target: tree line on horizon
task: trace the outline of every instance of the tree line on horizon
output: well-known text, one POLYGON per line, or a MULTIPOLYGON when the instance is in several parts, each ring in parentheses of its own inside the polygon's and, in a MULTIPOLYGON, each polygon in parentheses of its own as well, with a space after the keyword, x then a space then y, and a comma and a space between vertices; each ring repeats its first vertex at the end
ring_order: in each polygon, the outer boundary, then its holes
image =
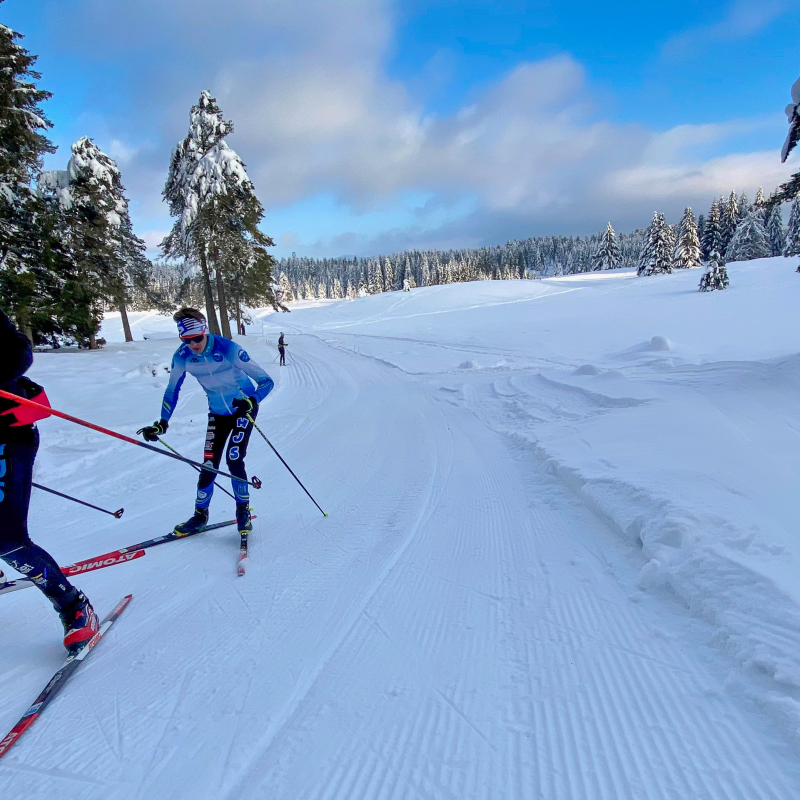
POLYGON ((545 236, 511 241, 502 246, 442 251, 411 250, 386 256, 329 258, 293 257, 277 260, 275 267, 281 301, 352 298, 384 292, 465 281, 511 279, 568 275, 620 268, 636 268, 639 275, 659 274, 716 263, 722 268, 726 262, 781 255, 800 255, 800 207, 795 199, 787 230, 784 226, 779 205, 767 202, 760 188, 752 205, 744 193, 738 197, 735 191, 712 202, 709 212, 696 218, 688 206, 678 224, 668 224, 663 214, 656 212, 649 228, 618 234, 609 222, 603 233, 587 236, 545 236))

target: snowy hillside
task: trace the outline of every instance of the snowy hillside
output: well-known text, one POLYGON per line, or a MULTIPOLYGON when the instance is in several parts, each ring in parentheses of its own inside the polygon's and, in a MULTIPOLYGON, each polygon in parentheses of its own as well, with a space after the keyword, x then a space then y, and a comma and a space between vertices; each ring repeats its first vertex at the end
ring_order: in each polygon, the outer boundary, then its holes
MULTIPOLYGON (((800 278, 792 261, 781 258, 729 265, 731 289, 701 295, 699 269, 646 279, 621 271, 543 280, 454 284, 297 308, 290 314, 258 313, 241 342, 277 382, 258 419, 267 435, 330 516, 325 520, 260 438, 252 438, 247 465, 265 484, 252 498, 256 515, 248 574, 236 578, 237 536, 228 529, 153 549, 143 559, 76 578, 102 614, 129 591, 133 604, 66 690, 0 764, 2 795, 113 800, 143 798, 378 800, 424 798, 780 800, 800 796, 800 536, 798 529, 800 462, 800 278), (286 332, 289 365, 276 365, 278 331, 286 332)), ((196 474, 190 468, 59 420, 44 420, 35 481, 111 508, 127 508, 119 521, 33 490, 31 536, 66 564, 165 532, 191 514, 196 474)), ((38 354, 31 376, 45 385, 54 407, 128 434, 157 418, 176 333, 168 316, 133 314, 134 344, 123 344, 118 318, 106 319, 104 351, 38 354)), ((0 596, 0 734, 11 727, 62 660, 58 620, 38 591, 0 596)), ((188 377, 166 440, 189 458, 201 456, 206 408, 203 391, 188 377)), ((211 521, 230 518, 234 502, 217 491, 211 521)))

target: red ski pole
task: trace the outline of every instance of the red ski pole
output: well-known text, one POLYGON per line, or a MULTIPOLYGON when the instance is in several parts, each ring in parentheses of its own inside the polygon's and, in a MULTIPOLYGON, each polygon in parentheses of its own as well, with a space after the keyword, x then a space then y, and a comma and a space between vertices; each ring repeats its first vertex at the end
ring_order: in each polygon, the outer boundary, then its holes
MULTIPOLYGON (((228 473, 213 468, 138 440, 57 410, 5 391, 0 389, 0 396, 36 410, 43 413, 44 417, 52 415, 137 446, 210 472, 239 481, 241 478, 236 478, 228 473)), ((254 475, 247 483, 257 489, 261 488, 262 482, 254 475)))

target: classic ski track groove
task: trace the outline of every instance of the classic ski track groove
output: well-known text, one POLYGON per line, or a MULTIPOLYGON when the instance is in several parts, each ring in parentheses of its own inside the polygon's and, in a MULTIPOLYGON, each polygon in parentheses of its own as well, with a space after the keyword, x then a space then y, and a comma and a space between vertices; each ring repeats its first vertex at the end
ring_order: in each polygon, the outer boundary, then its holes
MULTIPOLYGON (((427 485, 424 500, 409 531, 373 582, 356 605, 352 606, 329 645, 313 669, 306 674, 280 712, 259 739, 255 754, 250 757, 250 764, 242 771, 246 774, 252 770, 252 763, 261 757, 281 731, 289 722, 325 668, 359 620, 370 601, 391 573, 395 566, 416 536, 424 520, 429 514, 429 504, 438 483, 438 454, 434 447, 431 475, 427 485)), ((240 796, 240 790, 237 783, 227 789, 224 796, 231 797, 240 796)), ((427 424, 424 416, 420 415, 421 422, 427 424)))

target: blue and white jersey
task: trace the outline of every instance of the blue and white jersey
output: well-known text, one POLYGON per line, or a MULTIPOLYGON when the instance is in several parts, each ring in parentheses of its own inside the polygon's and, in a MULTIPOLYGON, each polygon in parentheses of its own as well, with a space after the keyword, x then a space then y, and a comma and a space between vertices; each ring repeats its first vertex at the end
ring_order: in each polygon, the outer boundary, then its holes
POLYGON ((274 382, 262 368, 250 359, 249 355, 235 342, 217 335, 209 334, 205 350, 200 354, 194 354, 186 343, 182 344, 173 356, 169 383, 165 392, 162 405, 162 418, 168 421, 174 411, 182 384, 187 373, 192 374, 206 391, 210 411, 216 414, 225 415, 235 413, 232 402, 236 398, 254 396, 259 403, 267 396, 274 386, 274 382))

